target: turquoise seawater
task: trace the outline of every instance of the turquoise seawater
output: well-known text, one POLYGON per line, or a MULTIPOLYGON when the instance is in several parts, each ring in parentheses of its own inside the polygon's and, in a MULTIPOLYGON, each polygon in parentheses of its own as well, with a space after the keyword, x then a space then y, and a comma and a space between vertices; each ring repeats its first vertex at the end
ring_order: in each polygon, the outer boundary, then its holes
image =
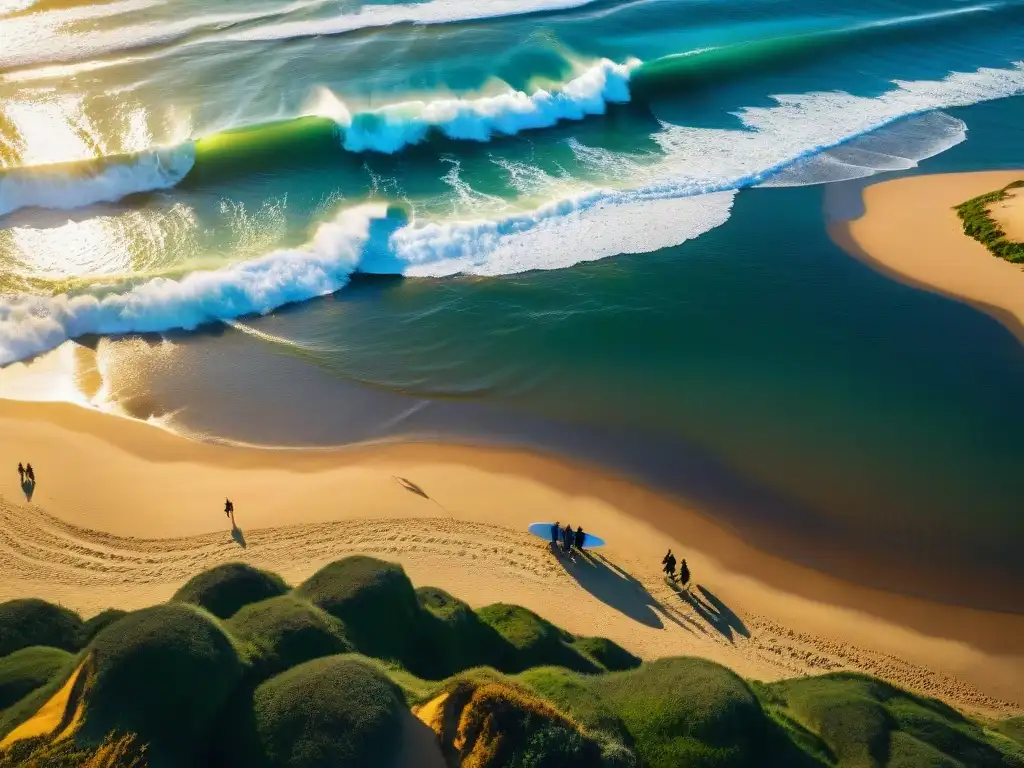
MULTIPOLYGON (((204 348, 249 346, 284 369, 302 362, 326 377, 471 415, 393 422, 386 431, 445 431, 524 439, 473 408, 579 430, 575 445, 533 436, 542 446, 591 453, 686 495, 754 540, 797 529, 815 542, 821 568, 859 559, 903 575, 914 592, 914 573, 975 573, 1006 587, 991 603, 1020 610, 1024 482, 1024 351, 1006 329, 966 306, 895 283, 851 259, 828 240, 824 186, 887 174, 1024 166, 1024 2, 830 2, 799 0, 427 0, 415 3, 235 0, 212 9, 194 0, 116 0, 106 3, 12 0, 0 6, 0 365, 28 359, 76 338, 166 332, 181 346, 226 321, 250 333, 202 336, 204 348), (600 442, 648 446, 648 454, 595 449, 600 442)), ((286 442, 338 443, 358 431, 314 413, 323 403, 293 381, 287 408, 309 407, 286 442)), ((274 442, 274 404, 253 395, 253 407, 233 431, 195 424, 220 437, 274 442)))

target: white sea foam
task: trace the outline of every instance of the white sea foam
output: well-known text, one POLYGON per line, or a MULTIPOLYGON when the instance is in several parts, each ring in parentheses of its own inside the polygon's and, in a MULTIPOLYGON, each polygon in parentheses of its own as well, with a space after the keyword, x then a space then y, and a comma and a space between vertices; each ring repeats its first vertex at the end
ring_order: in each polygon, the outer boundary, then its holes
MULTIPOLYGON (((745 130, 705 129, 664 124, 654 138, 661 151, 627 158, 576 144, 578 157, 598 169, 608 160, 631 170, 618 189, 594 189, 521 213, 493 220, 420 223, 384 213, 380 206, 352 208, 319 229, 311 243, 300 248, 275 251, 255 260, 219 270, 192 273, 180 280, 154 279, 122 293, 102 296, 0 298, 0 365, 39 352, 79 335, 192 328, 203 322, 258 313, 341 289, 353 270, 412 275, 446 275, 460 272, 494 275, 533 269, 554 269, 615 254, 650 251, 694 237, 727 220, 735 189, 763 182, 793 165, 877 129, 925 112, 1024 92, 1024 63, 1011 68, 953 74, 939 81, 898 82, 893 89, 873 99, 835 92, 776 96, 777 106, 746 109, 738 113, 745 130)), ((916 152, 931 152, 962 130, 951 117, 910 120, 881 134, 872 150, 858 154, 858 167, 879 170, 917 160, 916 152), (921 133, 913 142, 906 142, 907 130, 921 133)))
POLYGON ((430 2, 369 5, 360 5, 357 12, 339 14, 330 18, 318 18, 299 21, 288 21, 258 26, 254 28, 229 32, 215 38, 217 40, 250 41, 285 39, 316 35, 340 34, 361 29, 387 26, 404 23, 430 25, 505 17, 533 13, 574 9, 591 4, 597 0, 475 0, 471 3, 464 0, 434 0, 430 2))
POLYGON ((186 143, 169 149, 149 150, 121 160, 86 166, 68 165, 49 167, 41 166, 0 171, 0 215, 5 215, 20 208, 37 207, 66 210, 103 202, 112 202, 134 193, 171 188, 181 181, 191 169, 195 160, 194 144, 186 143))
POLYGON ((122 293, 48 297, 22 296, 0 300, 0 364, 6 364, 55 347, 67 339, 87 334, 112 334, 195 328, 210 321, 228 320, 251 314, 265 313, 283 305, 335 292, 346 285, 369 241, 373 222, 385 218, 386 207, 378 204, 343 210, 331 221, 321 225, 309 243, 298 248, 276 250, 256 259, 216 270, 192 272, 179 280, 155 278, 122 293))
POLYGON ((397 103, 374 111, 351 114, 346 106, 329 92, 321 93, 310 111, 335 120, 343 129, 343 147, 355 153, 370 150, 386 153, 393 153, 424 140, 432 130, 453 139, 486 142, 496 135, 512 135, 528 130, 550 127, 563 120, 580 120, 591 115, 604 114, 609 103, 624 103, 630 101, 629 74, 642 62, 633 58, 620 65, 604 58, 555 90, 538 89, 530 93, 510 89, 503 93, 471 99, 456 98, 397 103))
POLYGON ((797 161, 766 180, 760 186, 773 187, 804 186, 862 178, 886 171, 906 170, 917 166, 921 161, 941 153, 965 140, 968 128, 964 122, 941 112, 934 112, 897 122, 856 138, 847 143, 797 161))

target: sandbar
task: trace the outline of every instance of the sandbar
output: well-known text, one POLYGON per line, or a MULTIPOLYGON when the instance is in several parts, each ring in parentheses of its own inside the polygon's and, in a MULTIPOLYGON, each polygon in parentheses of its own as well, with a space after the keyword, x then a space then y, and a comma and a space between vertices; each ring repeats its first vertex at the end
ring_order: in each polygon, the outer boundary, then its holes
MULTIPOLYGON (((1024 343, 1024 268, 994 255, 980 243, 965 234, 954 206, 987 192, 995 191, 1016 180, 1024 179, 1024 170, 1012 170, 913 176, 872 184, 863 190, 864 214, 855 220, 830 223, 829 231, 834 240, 848 252, 896 279, 967 302, 1001 322, 1024 343)), ((1021 210, 1019 199, 1004 214, 1020 225, 1021 210)))

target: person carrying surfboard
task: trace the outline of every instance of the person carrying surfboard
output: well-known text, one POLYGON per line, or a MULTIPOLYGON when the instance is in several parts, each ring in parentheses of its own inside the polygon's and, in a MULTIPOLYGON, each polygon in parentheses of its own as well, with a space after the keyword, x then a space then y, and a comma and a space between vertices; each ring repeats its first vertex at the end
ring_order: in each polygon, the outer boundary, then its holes
POLYGON ((560 530, 560 525, 558 521, 552 524, 550 532, 551 538, 551 543, 557 546, 559 540, 560 530))
POLYGON ((583 551, 585 538, 585 534, 581 525, 576 530, 574 537, 574 547, 581 552, 583 551))

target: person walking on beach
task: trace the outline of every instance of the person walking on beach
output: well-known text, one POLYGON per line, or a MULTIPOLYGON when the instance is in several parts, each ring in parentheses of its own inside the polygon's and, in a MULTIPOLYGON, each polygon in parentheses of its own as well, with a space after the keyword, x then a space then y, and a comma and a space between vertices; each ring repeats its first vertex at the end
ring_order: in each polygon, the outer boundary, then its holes
POLYGON ((673 581, 675 578, 676 559, 669 548, 668 552, 662 561, 663 565, 663 570, 673 581))
POLYGON ((20 461, 18 465, 18 470, 21 484, 24 484, 25 480, 25 468, 20 461))
POLYGON ((25 472, 28 478, 30 483, 35 484, 35 478, 34 471, 32 467, 31 463, 27 463, 25 470, 25 472))
POLYGON ((229 518, 233 518, 233 514, 234 508, 233 504, 230 499, 226 499, 225 504, 225 515, 229 518))
POLYGON ((560 525, 557 520, 551 527, 551 541, 553 545, 557 546, 559 541, 560 533, 560 525))
POLYGON ((685 586, 690 580, 691 575, 685 558, 681 561, 680 568, 680 572, 679 576, 680 580, 680 585, 685 586))
POLYGON ((572 546, 574 534, 571 525, 567 524, 564 530, 563 543, 563 551, 570 554, 572 546))
POLYGON ((574 545, 576 549, 582 553, 583 549, 585 535, 582 526, 579 526, 575 532, 574 545))

